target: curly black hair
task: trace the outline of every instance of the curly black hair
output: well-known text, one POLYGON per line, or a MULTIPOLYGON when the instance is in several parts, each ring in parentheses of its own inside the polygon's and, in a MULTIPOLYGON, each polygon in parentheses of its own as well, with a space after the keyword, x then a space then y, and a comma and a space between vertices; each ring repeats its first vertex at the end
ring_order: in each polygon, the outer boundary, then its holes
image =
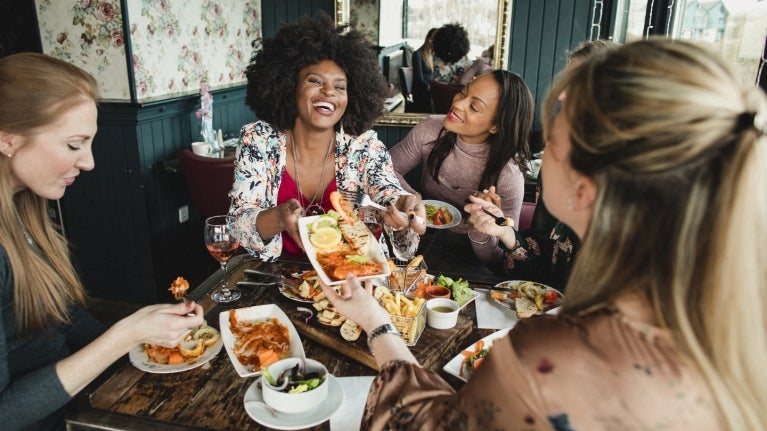
POLYGON ((301 16, 294 23, 281 26, 273 38, 257 39, 252 43, 254 54, 246 69, 247 83, 246 103, 258 118, 281 130, 292 128, 298 113, 296 102, 296 88, 300 69, 324 60, 334 61, 346 74, 348 103, 345 113, 341 121, 346 132, 357 135, 371 128, 373 123, 383 113, 384 101, 388 91, 385 79, 380 71, 374 49, 361 33, 352 29, 347 31, 347 26, 336 26, 329 16, 322 14, 318 17, 301 16))
POLYGON ((459 60, 468 54, 470 48, 470 44, 467 31, 464 27, 459 24, 446 24, 438 29, 434 37, 433 48, 434 54, 446 63, 451 64, 459 60))

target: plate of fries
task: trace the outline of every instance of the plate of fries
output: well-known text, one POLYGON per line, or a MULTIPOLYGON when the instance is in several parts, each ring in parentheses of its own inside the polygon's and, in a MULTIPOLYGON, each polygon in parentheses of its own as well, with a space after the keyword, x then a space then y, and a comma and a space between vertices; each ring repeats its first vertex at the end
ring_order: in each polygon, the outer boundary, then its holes
POLYGON ((221 350, 223 346, 223 341, 218 331, 205 325, 191 332, 190 336, 193 336, 195 332, 203 328, 207 331, 214 331, 217 337, 216 341, 209 346, 204 346, 204 350, 199 354, 195 355, 185 350, 186 356, 181 353, 179 347, 169 348, 153 345, 147 343, 138 345, 129 352, 129 359, 132 365, 145 372, 162 374, 175 373, 190 370, 201 366, 213 359, 221 350), (183 358, 181 363, 172 364, 157 362, 150 359, 150 354, 154 357, 166 357, 179 355, 183 358))
POLYGON ((374 296, 378 301, 389 313, 391 317, 393 325, 398 329, 403 339, 409 347, 416 344, 426 325, 426 317, 424 311, 426 302, 424 298, 415 298, 411 299, 399 292, 393 292, 384 286, 377 286, 374 291, 374 296))

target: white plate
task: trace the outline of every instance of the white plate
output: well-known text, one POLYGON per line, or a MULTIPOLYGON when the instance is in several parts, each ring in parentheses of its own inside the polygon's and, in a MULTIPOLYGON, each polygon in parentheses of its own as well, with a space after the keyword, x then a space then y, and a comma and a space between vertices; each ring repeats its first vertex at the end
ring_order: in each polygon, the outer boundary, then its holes
POLYGON ((450 204, 442 201, 434 200, 422 200, 421 202, 425 205, 430 205, 434 206, 438 208, 443 206, 446 207, 453 217, 452 222, 440 225, 435 225, 428 221, 427 217, 426 225, 427 227, 437 229, 445 229, 453 227, 457 225, 461 222, 462 218, 461 212, 456 208, 450 204))
POLYGON ((151 373, 175 373, 185 371, 199 367, 208 362, 212 359, 220 352, 223 345, 222 336, 214 345, 206 348, 202 355, 199 356, 192 361, 172 365, 160 364, 150 361, 147 356, 143 351, 143 345, 139 345, 129 351, 129 359, 131 363, 140 370, 151 373))
MULTIPOLYGON (((449 361, 443 368, 444 371, 466 382, 467 378, 461 375, 460 372, 465 357, 460 353, 459 353, 449 361)), ((483 338, 482 339, 485 347, 492 346, 493 342, 498 338, 504 337, 513 327, 501 329, 483 338)), ((475 342, 465 348, 461 351, 468 350, 473 351, 476 344, 475 342)))
POLYGON ((459 310, 463 309, 466 306, 470 303, 474 301, 480 294, 481 293, 473 290, 471 291, 472 295, 467 301, 462 304, 459 304, 459 310))
POLYGON ((229 315, 230 311, 236 311, 238 320, 264 320, 275 316, 280 322, 288 328, 290 340, 290 357, 305 357, 304 350, 298 333, 287 315, 276 304, 268 304, 266 305, 255 306, 224 311, 219 314, 219 322, 221 330, 221 336, 228 355, 235 369, 240 377, 248 377, 261 375, 260 370, 253 370, 241 364, 235 355, 233 347, 235 342, 235 337, 232 333, 229 326, 229 315))
POLYGON ((260 424, 274 429, 283 430, 295 430, 307 428, 320 424, 328 420, 336 411, 341 405, 344 399, 344 395, 343 388, 338 380, 328 372, 327 377, 329 386, 327 398, 320 406, 313 410, 298 414, 289 414, 277 412, 273 415, 264 406, 248 404, 249 401, 263 401, 261 390, 258 386, 259 379, 249 386, 244 397, 244 402, 245 410, 251 418, 260 424))
POLYGON ((289 299, 305 303, 314 303, 315 301, 310 298, 304 298, 295 293, 294 289, 297 289, 301 282, 300 277, 300 273, 292 274, 291 279, 286 279, 282 281, 279 285, 279 290, 282 295, 289 299))
MULTIPOLYGON (((317 250, 311 243, 309 239, 309 227, 320 215, 299 218, 298 223, 300 236, 308 258, 321 279, 328 285, 344 284, 345 280, 332 281, 322 268, 316 258, 317 250)), ((381 263, 382 273, 368 276, 356 277, 360 280, 363 280, 384 277, 388 276, 391 272, 380 244, 372 235, 368 230, 371 245, 367 256, 373 261, 381 263)))
MULTIPOLYGON (((545 314, 561 305, 563 298, 563 294, 559 291, 542 283, 532 282, 542 287, 544 292, 551 290, 555 291, 557 293, 558 299, 557 303, 553 304, 544 304, 543 310, 536 313, 538 315, 545 314)), ((523 280, 511 280, 501 282, 495 285, 495 287, 502 288, 509 288, 509 292, 512 292, 511 287, 523 283, 528 282, 523 280)), ((490 299, 496 303, 504 307, 515 311, 515 300, 511 298, 501 301, 490 296, 490 299)))

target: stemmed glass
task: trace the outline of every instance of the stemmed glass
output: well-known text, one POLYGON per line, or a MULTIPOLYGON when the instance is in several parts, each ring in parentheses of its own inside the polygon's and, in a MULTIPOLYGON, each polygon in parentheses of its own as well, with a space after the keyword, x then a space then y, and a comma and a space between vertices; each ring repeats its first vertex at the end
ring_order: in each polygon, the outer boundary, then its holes
POLYGON ((211 294, 211 298, 216 302, 223 303, 235 301, 241 297, 241 292, 236 289, 229 289, 227 281, 227 263, 235 254, 239 246, 239 242, 234 227, 234 217, 226 215, 211 216, 205 221, 204 238, 207 249, 214 258, 219 261, 223 272, 223 279, 221 287, 211 294))

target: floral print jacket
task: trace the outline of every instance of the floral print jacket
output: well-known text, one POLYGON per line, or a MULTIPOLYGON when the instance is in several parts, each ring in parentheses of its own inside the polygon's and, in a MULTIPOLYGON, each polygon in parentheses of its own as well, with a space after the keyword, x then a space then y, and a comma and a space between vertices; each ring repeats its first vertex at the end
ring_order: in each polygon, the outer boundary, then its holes
MULTIPOLYGON (((240 232, 241 244, 251 254, 265 261, 274 261, 280 256, 282 249, 281 233, 267 240, 261 238, 256 228, 256 218, 260 211, 276 206, 277 198, 286 163, 286 134, 262 120, 243 126, 235 158, 234 183, 229 195, 232 201, 229 214, 236 217, 236 229, 240 232)), ((387 148, 377 137, 376 132, 369 130, 358 136, 336 133, 335 177, 338 190, 351 192, 364 191, 376 202, 385 205, 408 193, 401 186, 394 172, 387 148)), ((409 236, 409 247, 417 247, 420 237, 414 232, 407 229, 397 234, 409 236)))

